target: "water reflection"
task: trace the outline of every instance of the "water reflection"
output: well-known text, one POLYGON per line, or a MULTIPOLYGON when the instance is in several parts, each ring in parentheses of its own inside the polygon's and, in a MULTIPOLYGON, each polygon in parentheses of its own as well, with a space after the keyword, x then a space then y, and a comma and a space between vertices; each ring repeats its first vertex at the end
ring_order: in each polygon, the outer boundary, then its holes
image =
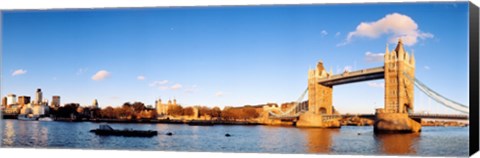
POLYGON ((32 135, 31 139, 34 139, 31 142, 33 146, 43 146, 46 145, 42 142, 46 141, 45 137, 40 131, 43 129, 39 126, 39 122, 35 121, 31 121, 31 127, 26 127, 28 128, 27 131, 32 135))
POLYGON ((389 154, 399 155, 408 154, 415 154, 416 152, 416 148, 420 134, 417 134, 414 133, 410 134, 376 134, 374 135, 375 139, 379 143, 382 153, 389 154))
POLYGON ((13 122, 5 122, 5 127, 3 133, 4 133, 3 140, 3 145, 5 145, 10 146, 14 144, 13 138, 14 140, 15 134, 14 126, 13 122))
POLYGON ((284 129, 287 127, 283 128, 275 126, 265 126, 265 128, 260 128, 259 134, 260 133, 261 134, 258 139, 259 143, 258 145, 262 150, 269 151, 275 151, 279 150, 279 146, 276 144, 280 144, 283 142, 292 142, 291 137, 289 137, 288 133, 285 133, 289 131, 284 129))
POLYGON ((331 128, 333 129, 327 128, 328 129, 322 128, 302 128, 301 131, 305 136, 307 151, 307 152, 312 153, 329 153, 331 150, 333 139, 333 137, 339 133, 341 129, 331 128))
POLYGON ((48 128, 45 126, 41 126, 37 132, 39 134, 38 139, 38 144, 41 146, 46 146, 48 144, 49 128, 48 128))

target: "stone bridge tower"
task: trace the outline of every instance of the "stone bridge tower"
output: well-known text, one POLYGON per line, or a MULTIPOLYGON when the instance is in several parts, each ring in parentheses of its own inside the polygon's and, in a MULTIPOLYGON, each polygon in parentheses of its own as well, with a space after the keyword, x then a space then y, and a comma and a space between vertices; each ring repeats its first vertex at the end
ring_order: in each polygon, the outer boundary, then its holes
POLYGON ((318 83, 319 79, 329 77, 333 75, 331 71, 328 73, 326 72, 322 61, 317 63, 316 69, 312 69, 308 71, 308 111, 299 116, 298 120, 296 122, 296 127, 310 127, 337 128, 341 126, 338 120, 326 121, 324 120, 324 116, 330 115, 334 113, 334 109, 332 103, 332 86, 326 86, 318 83))
POLYGON ((385 90, 385 102, 384 109, 377 109, 374 126, 374 132, 377 133, 408 132, 421 132, 421 120, 415 120, 409 117, 408 113, 413 113, 414 103, 414 83, 404 74, 408 74, 413 80, 415 69, 415 59, 413 53, 410 55, 404 50, 402 41, 400 38, 397 45, 393 51, 389 52, 388 45, 384 56, 384 68, 385 90))
POLYGON ((308 99, 309 97, 308 106, 308 111, 313 113, 316 114, 333 114, 332 99, 332 86, 325 86, 317 83, 320 78, 325 78, 331 75, 332 75, 332 72, 328 73, 326 72, 322 61, 318 61, 316 68, 317 69, 309 70, 308 75, 308 99))
POLYGON ((390 52, 387 44, 386 51, 384 57, 384 65, 385 73, 384 71, 385 79, 385 102, 383 112, 386 113, 413 113, 414 103, 414 83, 410 81, 410 79, 405 76, 404 72, 414 79, 415 75, 415 58, 413 54, 409 55, 409 53, 404 50, 403 44, 400 38, 395 49, 390 52))

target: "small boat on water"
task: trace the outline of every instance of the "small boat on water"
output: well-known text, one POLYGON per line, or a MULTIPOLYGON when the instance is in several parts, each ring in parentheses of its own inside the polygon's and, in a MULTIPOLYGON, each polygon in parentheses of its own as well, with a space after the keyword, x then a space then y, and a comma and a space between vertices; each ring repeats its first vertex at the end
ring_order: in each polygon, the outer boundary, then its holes
POLYGON ((130 129, 118 130, 114 129, 108 125, 100 125, 99 129, 94 129, 89 131, 97 135, 106 136, 110 136, 110 135, 114 136, 118 136, 137 137, 152 137, 158 135, 158 132, 156 131, 148 130, 144 131, 140 130, 134 130, 130 129))
POLYGON ((36 117, 30 114, 26 115, 27 114, 20 114, 20 116, 19 114, 17 118, 18 120, 27 121, 36 121, 40 118, 38 117, 36 117))
POLYGON ((194 120, 192 120, 186 123, 191 126, 213 126, 214 124, 214 122, 210 121, 194 120))
POLYGON ((43 118, 39 118, 38 121, 43 121, 48 122, 53 121, 53 119, 49 117, 41 117, 43 118))

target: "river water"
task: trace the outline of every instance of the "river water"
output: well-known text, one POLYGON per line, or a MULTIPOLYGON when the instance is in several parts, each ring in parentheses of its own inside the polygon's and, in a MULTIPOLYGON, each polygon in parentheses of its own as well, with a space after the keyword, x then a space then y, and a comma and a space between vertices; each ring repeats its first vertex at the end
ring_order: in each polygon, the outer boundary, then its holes
POLYGON ((244 152, 267 153, 306 153, 311 154, 386 155, 411 155, 434 156, 468 156, 469 127, 423 127, 421 134, 389 134, 375 135, 371 126, 360 127, 354 126, 345 126, 339 129, 302 128, 271 126, 230 126, 226 125, 204 126, 193 126, 178 124, 138 124, 116 123, 109 124, 114 128, 119 129, 128 128, 159 131, 159 135, 151 138, 107 136, 98 136, 88 131, 99 127, 99 123, 83 122, 46 122, 11 120, 2 120, 1 125, 2 132, 1 147, 46 148, 66 148, 99 149, 155 150, 166 151, 194 151, 217 152, 244 152), (166 136, 166 132, 173 132, 174 136, 166 136), (232 137, 224 137, 227 132, 232 137))

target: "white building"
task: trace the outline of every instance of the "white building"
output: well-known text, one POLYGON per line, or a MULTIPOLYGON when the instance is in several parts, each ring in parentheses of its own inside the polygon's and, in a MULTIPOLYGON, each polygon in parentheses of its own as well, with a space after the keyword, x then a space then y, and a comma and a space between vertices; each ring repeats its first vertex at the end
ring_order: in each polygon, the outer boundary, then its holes
POLYGON ((32 114, 33 113, 32 108, 32 103, 29 103, 25 105, 25 107, 24 105, 20 111, 20 114, 32 114))
POLYGON ((33 108, 33 115, 37 115, 39 116, 48 114, 49 110, 49 108, 47 104, 36 104, 38 105, 34 105, 33 108))
POLYGON ((7 105, 17 104, 16 95, 14 94, 8 94, 7 97, 7 105))
POLYGON ((155 107, 158 115, 168 115, 168 112, 169 108, 176 106, 177 106, 177 104, 176 99, 173 99, 173 103, 172 104, 172 100, 168 100, 167 104, 162 103, 162 100, 161 99, 157 99, 159 100, 155 101, 155 107))
POLYGON ((45 102, 41 104, 37 104, 31 103, 25 105, 27 106, 23 106, 23 107, 20 112, 22 114, 32 114, 36 116, 40 116, 45 115, 49 113, 49 109, 48 104, 46 104, 45 102))

